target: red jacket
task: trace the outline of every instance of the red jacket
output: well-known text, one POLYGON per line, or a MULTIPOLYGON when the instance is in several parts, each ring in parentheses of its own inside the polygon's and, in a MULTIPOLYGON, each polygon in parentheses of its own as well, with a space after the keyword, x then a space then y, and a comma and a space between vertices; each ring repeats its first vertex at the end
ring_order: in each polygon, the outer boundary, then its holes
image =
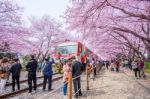
POLYGON ((116 61, 116 67, 120 67, 120 62, 118 61, 116 61))
POLYGON ((139 60, 137 64, 139 68, 144 68, 144 61, 140 60, 140 62, 139 60))

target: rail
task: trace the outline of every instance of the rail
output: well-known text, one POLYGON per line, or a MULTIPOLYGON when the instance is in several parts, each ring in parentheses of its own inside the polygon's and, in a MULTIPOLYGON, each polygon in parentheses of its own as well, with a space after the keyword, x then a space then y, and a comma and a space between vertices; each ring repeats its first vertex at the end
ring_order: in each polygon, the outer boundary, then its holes
MULTIPOLYGON (((25 80, 21 80, 20 83, 24 83, 28 81, 26 78, 25 80)), ((7 83, 6 86, 7 87, 12 85, 12 83, 7 83)), ((41 79, 45 76, 40 76, 38 77, 37 78, 37 79, 41 79)), ((55 75, 59 73, 57 73, 52 74, 55 75)))
MULTIPOLYGON (((21 89, 14 92, 12 92, 0 95, 0 99, 3 99, 4 97, 4 99, 9 97, 12 96, 23 93, 27 91, 28 91, 28 87, 21 89)), ((63 76, 58 77, 51 80, 53 81, 59 81, 57 80, 62 79, 63 76)), ((43 81, 42 83, 37 84, 37 87, 41 87, 43 85, 43 81)))
MULTIPOLYGON (((80 75, 76 77, 72 78, 72 72, 70 72, 69 75, 68 89, 66 90, 68 90, 66 98, 68 99, 72 99, 72 97, 77 95, 81 89, 82 88, 77 88, 77 91, 75 92, 72 91, 73 87, 72 89, 72 84, 73 80, 74 80, 80 77, 80 78, 84 75, 80 75)), ((58 96, 61 97, 61 94, 57 95, 59 94, 54 92, 56 92, 61 91, 61 93, 64 86, 66 83, 64 83, 62 84, 56 88, 54 88, 56 89, 39 97, 37 98, 40 99, 46 99, 48 95, 49 96, 53 97, 54 95, 54 97, 58 96)), ((94 74, 94 66, 91 66, 90 70, 89 71, 86 67, 86 73, 85 71, 86 75, 86 84, 87 90, 90 90, 89 81, 90 73, 92 74, 92 78, 93 80, 95 79, 94 74)), ((0 96, 0 99, 7 98, 11 96, 26 92, 27 90, 28 92, 28 88, 25 88, 14 92, 5 94, 0 96)), ((57 78, 55 78, 51 81, 56 81, 62 78, 62 76, 61 76, 57 78)), ((38 85, 37 83, 37 87, 39 87, 43 85, 43 83, 39 83, 38 85)), ((97 71, 98 73, 101 69, 100 65, 98 68, 96 67, 98 71, 97 71)))

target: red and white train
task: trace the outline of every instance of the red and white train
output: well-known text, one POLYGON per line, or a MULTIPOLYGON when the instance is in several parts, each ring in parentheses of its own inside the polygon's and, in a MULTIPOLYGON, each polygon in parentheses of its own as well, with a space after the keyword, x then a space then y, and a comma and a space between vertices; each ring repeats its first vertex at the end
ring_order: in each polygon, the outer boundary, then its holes
POLYGON ((81 43, 79 42, 72 42, 69 41, 62 43, 56 46, 56 51, 55 55, 54 55, 56 59, 67 59, 73 56, 75 56, 77 60, 79 60, 81 62, 86 62, 87 59, 90 58, 88 59, 92 58, 96 58, 97 56, 85 46, 81 43))

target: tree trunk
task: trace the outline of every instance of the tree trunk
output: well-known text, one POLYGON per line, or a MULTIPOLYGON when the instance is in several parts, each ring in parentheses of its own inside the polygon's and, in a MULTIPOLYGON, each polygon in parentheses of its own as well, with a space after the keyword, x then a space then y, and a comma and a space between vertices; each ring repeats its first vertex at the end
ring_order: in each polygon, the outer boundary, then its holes
POLYGON ((148 48, 147 51, 147 60, 150 61, 150 48, 148 48))

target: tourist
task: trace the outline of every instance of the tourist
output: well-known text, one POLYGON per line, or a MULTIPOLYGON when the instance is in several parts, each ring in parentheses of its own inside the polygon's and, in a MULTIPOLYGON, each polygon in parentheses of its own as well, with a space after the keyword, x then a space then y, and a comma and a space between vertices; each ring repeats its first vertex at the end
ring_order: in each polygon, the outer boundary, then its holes
POLYGON ((131 65, 132 63, 132 59, 129 59, 128 64, 130 70, 132 70, 132 65, 131 65))
POLYGON ((106 67, 108 71, 109 68, 109 61, 107 60, 108 61, 104 61, 106 62, 106 67))
POLYGON ((10 65, 8 61, 8 58, 4 57, 1 62, 0 71, 0 79, 1 83, 0 88, 1 86, 0 93, 4 93, 3 92, 5 88, 6 83, 8 79, 10 67, 10 65))
POLYGON ((14 59, 15 63, 11 66, 10 71, 12 74, 12 90, 15 91, 15 80, 17 83, 18 90, 20 90, 20 84, 19 80, 20 78, 20 74, 22 67, 20 63, 18 58, 16 58, 14 59))
POLYGON ((43 86, 43 91, 45 91, 47 81, 48 79, 48 91, 51 91, 52 90, 51 86, 52 88, 52 74, 53 76, 52 66, 53 62, 50 62, 48 57, 47 59, 46 57, 45 62, 45 63, 43 67, 43 73, 44 77, 43 86))
POLYGON ((144 62, 142 58, 140 56, 138 59, 137 65, 139 70, 140 76, 141 78, 141 72, 144 79, 145 77, 144 66, 144 62))
POLYGON ((28 71, 28 81, 29 89, 29 93, 32 93, 32 80, 34 84, 34 92, 36 92, 37 84, 36 72, 37 70, 38 64, 36 60, 35 59, 34 55, 31 55, 30 57, 30 61, 28 62, 26 66, 26 70, 28 71))
POLYGON ((71 71, 70 64, 71 66, 71 62, 69 60, 65 60, 63 67, 63 83, 64 81, 63 92, 63 93, 65 97, 67 93, 67 89, 69 77, 69 72, 71 71))
POLYGON ((135 60, 132 62, 132 68, 135 74, 135 76, 138 80, 137 74, 138 72, 140 78, 140 72, 138 67, 138 63, 137 59, 133 59, 135 60))
POLYGON ((96 64, 97 66, 96 61, 93 57, 92 62, 92 63, 94 70, 94 76, 96 76, 96 64))
POLYGON ((81 72, 81 63, 78 61, 77 61, 75 57, 72 57, 72 66, 71 64, 72 68, 72 72, 73 80, 73 84, 74 88, 75 98, 77 98, 77 97, 82 95, 81 90, 81 84, 80 80, 81 72))
POLYGON ((120 60, 119 59, 115 61, 117 62, 115 63, 116 65, 116 72, 119 72, 120 64, 120 60))
POLYGON ((114 71, 115 70, 115 66, 114 61, 111 61, 110 67, 111 71, 114 71))
POLYGON ((5 57, 4 57, 2 61, 2 65, 6 72, 7 79, 6 81, 8 84, 9 80, 10 72, 11 64, 9 63, 9 59, 5 57))

